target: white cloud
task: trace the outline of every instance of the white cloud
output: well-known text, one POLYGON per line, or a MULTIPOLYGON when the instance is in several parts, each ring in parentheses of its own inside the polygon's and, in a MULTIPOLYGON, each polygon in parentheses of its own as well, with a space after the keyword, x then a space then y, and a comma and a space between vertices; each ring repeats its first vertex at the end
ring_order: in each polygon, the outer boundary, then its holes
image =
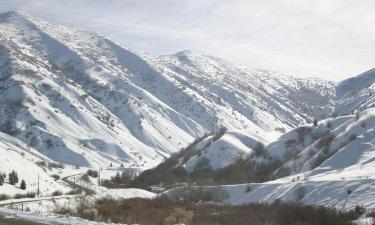
POLYGON ((186 0, 182 1, 168 0, 149 1, 141 0, 136 1, 130 0, 83 0, 79 1, 69 0, 62 1, 50 0, 32 0, 28 1, 12 0, 0 0, 0 11, 19 10, 59 23, 96 31, 134 49, 161 54, 176 52, 185 49, 191 49, 200 52, 224 58, 230 61, 254 67, 277 70, 285 73, 306 76, 317 76, 334 80, 339 80, 359 73, 374 67, 375 51, 375 30, 373 26, 375 22, 375 2, 371 0, 270 0, 266 1, 260 0, 186 0))

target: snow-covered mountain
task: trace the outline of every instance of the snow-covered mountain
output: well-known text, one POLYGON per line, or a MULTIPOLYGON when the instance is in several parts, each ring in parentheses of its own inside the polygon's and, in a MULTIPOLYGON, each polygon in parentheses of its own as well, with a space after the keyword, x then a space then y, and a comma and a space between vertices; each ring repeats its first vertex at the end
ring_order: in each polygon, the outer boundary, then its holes
MULTIPOLYGON (((272 171, 262 171, 265 173, 269 172, 268 182, 255 182, 256 178, 242 181, 235 184, 222 186, 230 196, 223 201, 228 204, 242 204, 254 202, 296 201, 308 204, 315 204, 342 209, 352 209, 356 206, 360 205, 372 210, 375 205, 375 154, 375 108, 369 108, 355 115, 342 116, 319 121, 316 125, 312 124, 304 125, 289 131, 273 142, 266 144, 263 155, 256 154, 254 145, 248 144, 248 149, 241 152, 251 156, 246 159, 259 164, 266 168, 274 168, 263 165, 281 165, 272 171)), ((226 181, 231 176, 239 178, 243 171, 233 170, 229 173, 223 173, 227 164, 221 167, 215 163, 219 162, 224 163, 229 161, 234 165, 239 163, 232 159, 241 157, 233 153, 238 153, 242 148, 243 142, 239 142, 240 138, 230 142, 232 146, 232 155, 228 156, 228 151, 221 150, 228 145, 224 142, 231 136, 237 136, 230 132, 226 132, 221 138, 211 142, 210 146, 215 145, 215 148, 206 147, 202 144, 208 143, 206 138, 195 144, 194 153, 184 160, 175 160, 179 163, 170 165, 170 170, 175 170, 180 165, 187 167, 187 172, 192 173, 191 164, 199 165, 200 160, 204 157, 208 160, 208 165, 219 174, 227 175, 226 181), (226 155, 223 160, 217 160, 217 155, 226 155)), ((153 180, 148 178, 154 176, 153 169, 139 176, 147 180, 140 180, 144 185, 153 180)), ((165 193, 171 195, 181 194, 182 187, 169 190, 165 193)), ((236 167, 251 173, 253 168, 248 163, 248 167, 236 167)), ((211 178, 203 173, 204 178, 207 182, 211 178)), ((156 168, 161 168, 167 164, 163 163, 156 168)), ((178 170, 179 177, 184 173, 178 170)), ((195 176, 195 181, 199 180, 199 176, 195 176)), ((201 169, 196 166, 192 168, 201 169)))
MULTIPOLYGON (((31 16, 16 12, 0 14, 0 130, 16 138, 35 149, 48 158, 61 163, 92 167, 107 166, 111 163, 128 167, 150 168, 156 165, 171 154, 178 151, 205 134, 218 132, 222 127, 237 131, 234 137, 258 135, 272 132, 276 129, 291 129, 317 118, 326 118, 335 112, 339 115, 346 114, 362 107, 369 107, 374 100, 373 71, 339 84, 314 78, 300 78, 282 75, 276 72, 256 69, 250 69, 232 64, 216 58, 202 55, 189 51, 184 51, 173 55, 157 56, 135 52, 98 34, 52 24, 31 16), (346 84, 358 83, 349 90, 346 84)), ((226 142, 231 142, 234 138, 224 136, 226 142)), ((273 141, 281 134, 275 134, 269 141, 273 141)))

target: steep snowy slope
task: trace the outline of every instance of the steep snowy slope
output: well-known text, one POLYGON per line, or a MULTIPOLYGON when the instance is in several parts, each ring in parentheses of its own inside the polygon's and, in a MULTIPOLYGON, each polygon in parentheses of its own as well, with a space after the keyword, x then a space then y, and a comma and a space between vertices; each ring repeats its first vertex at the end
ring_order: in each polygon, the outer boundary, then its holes
POLYGON ((216 105, 217 117, 221 118, 222 108, 230 108, 235 116, 239 115, 240 122, 245 125, 233 127, 236 121, 229 123, 224 123, 225 127, 238 129, 252 127, 252 123, 258 126, 263 130, 270 131, 277 127, 293 127, 311 120, 315 117, 326 117, 333 111, 334 83, 317 79, 305 79, 282 75, 276 72, 256 69, 250 69, 233 65, 220 59, 208 56, 204 56, 190 51, 184 51, 174 55, 164 56, 160 58, 159 64, 165 65, 166 68, 164 72, 180 83, 184 88, 193 90, 216 105))
POLYGON ((361 111, 367 108, 375 107, 375 68, 368 71, 357 76, 343 81, 337 84, 336 89, 336 113, 341 114, 353 113, 356 111, 361 111))
POLYGON ((99 35, 51 24, 36 18, 15 12, 0 14, 0 125, 1 131, 16 137, 55 161, 64 163, 95 167, 123 163, 129 167, 149 168, 161 162, 164 158, 186 146, 196 138, 208 132, 216 132, 222 127, 233 129, 247 129, 271 131, 278 127, 290 128, 320 116, 325 117, 333 112, 334 83, 313 79, 298 79, 263 70, 252 70, 232 65, 219 59, 190 52, 182 52, 175 55, 160 57, 133 52, 99 35))
MULTIPOLYGON (((107 165, 111 162, 124 163, 128 166, 146 167, 153 166, 167 156, 193 140, 193 136, 203 132, 203 127, 185 116, 175 111, 143 89, 130 82, 127 76, 132 76, 118 62, 117 57, 121 58, 125 54, 129 54, 129 61, 138 60, 139 57, 121 48, 104 38, 89 33, 81 32, 49 24, 31 17, 12 12, 0 16, 2 60, 1 75, 1 130, 11 134, 40 151, 52 159, 63 163, 89 166, 107 165)), ((144 63, 142 72, 151 69, 144 63)))
POLYGON ((230 197, 227 201, 228 203, 237 204, 262 201, 272 202, 278 199, 286 201, 299 201, 311 204, 318 204, 340 208, 352 208, 357 205, 361 205, 373 209, 375 206, 375 195, 374 197, 375 186, 375 109, 371 108, 361 113, 358 119, 354 116, 350 117, 342 118, 344 121, 341 126, 337 126, 331 132, 336 136, 329 145, 329 150, 321 149, 315 154, 309 154, 316 149, 316 143, 308 147, 302 152, 296 161, 288 164, 290 167, 294 163, 303 162, 298 173, 294 171, 294 175, 266 183, 260 184, 252 184, 252 191, 248 193, 244 193, 247 185, 238 185, 227 187, 230 193, 230 197), (313 170, 310 166, 317 158, 319 163, 313 170), (305 154, 310 155, 309 159, 305 158, 305 154))
POLYGON ((0 133, 0 173, 6 173, 7 177, 4 184, 0 188, 0 193, 11 195, 18 193, 37 192, 38 174, 40 178, 40 191, 42 195, 46 194, 50 194, 54 191, 58 190, 63 191, 70 190, 67 186, 55 181, 49 174, 58 173, 57 169, 53 169, 49 170, 45 169, 35 164, 42 161, 47 162, 52 162, 34 149, 26 145, 15 138, 12 137, 3 133, 0 133), (10 185, 8 182, 8 174, 13 170, 18 173, 19 182, 15 185, 10 185), (23 178, 26 183, 26 190, 20 190, 20 182, 23 178))
POLYGON ((251 154, 254 154, 254 149, 256 149, 258 145, 266 145, 270 142, 265 138, 266 134, 251 134, 250 131, 246 132, 242 131, 235 131, 230 131, 224 132, 226 133, 213 135, 206 138, 200 142, 195 146, 195 153, 189 158, 181 161, 181 165, 185 167, 188 172, 194 172, 199 166, 202 162, 207 161, 207 165, 210 169, 215 170, 221 169, 233 164, 237 160, 241 158, 245 158, 251 154))
MULTIPOLYGON (((375 108, 371 108, 355 116, 347 116, 329 120, 321 121, 318 126, 309 128, 306 126, 302 128, 306 131, 303 135, 305 140, 299 143, 298 138, 298 132, 299 128, 291 132, 284 137, 268 146, 268 150, 273 157, 282 159, 285 163, 282 167, 285 174, 305 172, 311 176, 314 174, 324 174, 328 172, 335 174, 336 178, 342 176, 334 173, 341 173, 347 170, 358 169, 360 168, 365 170, 372 171, 375 165, 371 163, 375 159, 374 150, 375 137, 374 132, 375 108)), ((353 176, 357 176, 358 173, 354 171, 353 176)))
MULTIPOLYGON (((274 173, 284 177, 263 183, 255 183, 228 185, 223 187, 229 194, 228 198, 223 201, 228 204, 242 204, 252 202, 266 202, 271 203, 277 201, 296 201, 309 204, 316 204, 343 209, 352 209, 359 204, 371 210, 375 207, 375 108, 370 108, 355 116, 347 116, 321 121, 316 126, 312 124, 303 126, 292 130, 283 135, 277 140, 268 145, 266 149, 269 157, 263 157, 249 158, 253 160, 269 160, 269 164, 276 159, 284 162, 281 169, 276 169, 274 173)), ((170 195, 179 195, 184 188, 177 188, 166 191, 170 195)))

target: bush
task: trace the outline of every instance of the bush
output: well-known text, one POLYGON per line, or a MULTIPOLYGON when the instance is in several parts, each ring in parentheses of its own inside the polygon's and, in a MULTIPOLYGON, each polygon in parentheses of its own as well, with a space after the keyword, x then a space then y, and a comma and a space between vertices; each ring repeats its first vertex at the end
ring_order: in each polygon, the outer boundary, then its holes
POLYGON ((121 173, 117 172, 116 175, 109 180, 106 180, 102 181, 102 185, 108 188, 123 188, 128 186, 132 181, 135 178, 136 174, 133 170, 126 170, 121 173))
POLYGON ((357 134, 351 134, 349 138, 349 141, 355 141, 353 140, 357 139, 357 134))
POLYGON ((173 213, 164 219, 164 224, 167 225, 171 225, 180 224, 189 225, 191 222, 193 218, 194 214, 192 211, 188 211, 182 208, 176 208, 173 213))
POLYGON ((256 156, 261 156, 265 154, 265 147, 263 143, 259 142, 258 142, 254 148, 253 150, 254 150, 256 156))
POLYGON ((10 196, 6 194, 0 194, 0 201, 2 201, 10 199, 10 196))
POLYGON ((359 112, 356 112, 355 115, 355 119, 357 122, 360 118, 360 116, 359 112))
POLYGON ((279 168, 275 173, 278 178, 283 177, 289 176, 291 173, 291 169, 288 167, 283 166, 279 168))
POLYGON ((334 139, 335 137, 333 133, 329 132, 327 133, 321 137, 317 145, 317 148, 327 147, 328 148, 334 139))
POLYGON ((27 192, 25 196, 27 198, 35 198, 36 197, 36 193, 34 192, 27 192))
POLYGON ((194 172, 203 171, 207 171, 211 170, 210 162, 208 158, 204 156, 200 158, 199 158, 196 163, 193 170, 194 172))
POLYGON ((87 169, 87 175, 91 177, 96 178, 98 177, 98 171, 89 169, 88 171, 87 169))
POLYGON ((90 179, 88 175, 87 174, 83 174, 80 178, 81 180, 87 183, 91 182, 90 181, 90 179))
POLYGON ((57 190, 53 192, 52 192, 51 196, 60 196, 64 194, 60 191, 58 190, 57 190))
POLYGON ((288 161, 292 159, 296 159, 298 157, 299 151, 298 149, 294 148, 289 148, 284 152, 283 157, 283 158, 285 162, 288 161))
POLYGON ((287 130, 283 127, 276 127, 275 130, 276 131, 283 133, 287 132, 285 131, 287 130))
POLYGON ((219 186, 211 187, 205 187, 199 186, 197 187, 187 187, 173 190, 166 196, 171 200, 177 202, 179 201, 192 203, 205 202, 221 202, 225 199, 229 197, 229 195, 225 189, 219 186))
POLYGON ((310 132, 311 130, 310 128, 304 127, 300 127, 295 130, 297 134, 298 138, 298 140, 301 144, 302 143, 304 142, 306 133, 310 132))
POLYGON ((285 141, 285 147, 288 148, 292 147, 293 146, 297 143, 297 141, 293 139, 288 139, 290 140, 285 141))
POLYGON ((48 163, 48 165, 49 169, 54 168, 63 169, 66 167, 62 164, 53 162, 52 162, 48 163))
POLYGON ((55 181, 59 180, 60 178, 61 177, 57 174, 55 174, 51 175, 52 179, 53 177, 55 181))
POLYGON ((55 203, 54 207, 52 211, 53 213, 58 214, 67 215, 71 215, 73 213, 73 209, 72 209, 67 205, 62 206, 56 203, 55 203))
POLYGON ((300 201, 301 200, 305 197, 306 193, 306 189, 302 186, 298 187, 295 191, 295 195, 296 201, 300 201))
POLYGON ((15 194, 13 198, 15 199, 28 198, 35 198, 36 195, 35 192, 28 192, 25 194, 15 194))
POLYGON ((356 205, 354 209, 355 213, 359 215, 360 216, 362 216, 366 211, 366 209, 362 206, 356 205))
POLYGON ((47 167, 47 162, 43 161, 37 161, 35 164, 41 167, 47 167))
POLYGON ((90 207, 91 201, 88 195, 79 195, 79 196, 75 198, 76 208, 78 214, 81 218, 84 214, 84 211, 90 207))
POLYGON ((23 194, 15 194, 13 198, 16 199, 26 198, 27 197, 23 194))
POLYGON ((66 191, 66 195, 77 195, 82 193, 82 190, 81 189, 77 189, 75 190, 71 190, 67 192, 66 191))
POLYGON ((183 202, 174 202, 164 198, 160 198, 148 199, 138 198, 119 200, 115 200, 111 198, 106 198, 97 200, 90 210, 96 209, 97 213, 102 221, 111 221, 112 223, 131 224, 146 224, 161 225, 181 223, 203 225, 256 225, 265 224, 276 225, 353 225, 352 221, 357 219, 358 215, 353 212, 342 212, 323 207, 297 204, 284 203, 280 201, 274 204, 248 204, 232 206, 231 205, 209 204, 199 204, 183 202))
POLYGON ((312 160, 310 163, 310 168, 313 169, 317 168, 319 166, 326 160, 330 157, 332 153, 330 154, 326 154, 328 153, 321 152, 318 156, 313 159, 312 160))

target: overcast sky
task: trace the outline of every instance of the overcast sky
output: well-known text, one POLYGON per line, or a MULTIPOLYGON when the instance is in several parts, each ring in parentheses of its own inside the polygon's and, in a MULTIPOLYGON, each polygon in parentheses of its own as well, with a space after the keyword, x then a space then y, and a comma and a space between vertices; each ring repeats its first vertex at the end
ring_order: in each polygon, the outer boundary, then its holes
POLYGON ((350 77, 375 67, 375 0, 229 0, 69 0, 0 0, 0 11, 18 10, 57 23, 98 32, 132 49, 157 54, 168 54, 187 49, 222 58, 235 63, 258 68, 269 69, 300 76, 313 76, 337 81, 350 77))

